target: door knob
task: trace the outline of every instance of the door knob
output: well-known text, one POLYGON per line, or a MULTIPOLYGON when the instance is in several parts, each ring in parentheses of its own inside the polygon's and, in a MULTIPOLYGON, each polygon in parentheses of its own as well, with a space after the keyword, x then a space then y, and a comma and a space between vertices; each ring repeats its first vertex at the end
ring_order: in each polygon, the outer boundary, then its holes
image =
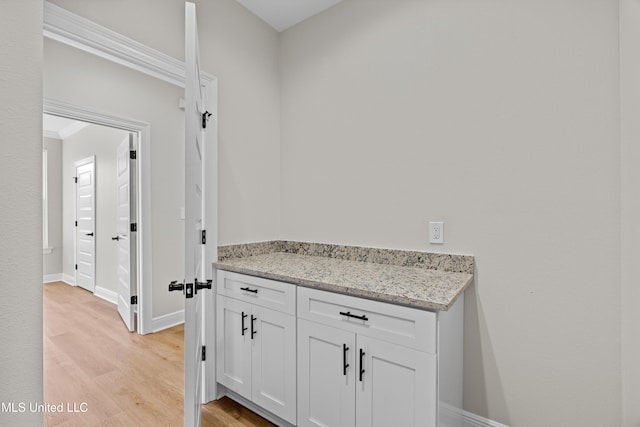
POLYGON ((115 236, 115 237, 110 238, 115 241, 119 241, 120 239, 120 237, 119 236, 115 236))
POLYGON ((92 231, 91 233, 87 233, 84 235, 89 236, 94 236, 94 234, 92 231))

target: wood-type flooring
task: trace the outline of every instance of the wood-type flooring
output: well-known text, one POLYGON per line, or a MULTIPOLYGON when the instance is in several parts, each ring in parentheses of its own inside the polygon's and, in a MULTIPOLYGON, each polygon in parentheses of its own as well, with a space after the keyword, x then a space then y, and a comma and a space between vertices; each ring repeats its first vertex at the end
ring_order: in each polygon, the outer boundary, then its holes
MULTIPOLYGON (((95 296, 86 290, 59 282, 44 285, 43 311, 44 317, 44 401, 52 410, 61 408, 62 412, 47 411, 43 414, 45 427, 98 426, 142 427, 147 426, 183 426, 183 325, 178 326, 156 333, 143 336, 128 332, 117 312, 116 306, 95 296)), ((224 398, 202 406, 202 426, 273 426, 273 424, 228 398, 224 398)))

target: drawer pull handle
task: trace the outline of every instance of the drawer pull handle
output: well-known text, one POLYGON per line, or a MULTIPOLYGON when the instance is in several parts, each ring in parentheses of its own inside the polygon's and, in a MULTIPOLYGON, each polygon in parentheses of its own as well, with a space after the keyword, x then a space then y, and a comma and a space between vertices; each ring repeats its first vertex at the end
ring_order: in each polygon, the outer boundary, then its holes
POLYGON ((257 332, 254 328, 254 321, 258 318, 251 315, 251 337, 252 341, 254 339, 254 335, 258 333, 257 332))
POLYGON ((249 328, 245 327, 245 318, 249 316, 243 312, 242 313, 242 319, 241 323, 242 335, 243 337, 245 335, 245 331, 249 328))
POLYGON ((360 350, 360 358, 359 356, 360 362, 359 381, 362 382, 363 380, 363 375, 365 371, 364 367, 363 369, 364 357, 365 353, 361 348, 360 350))
POLYGON ((258 289, 250 289, 249 287, 245 287, 243 288, 239 288, 243 291, 249 292, 257 294, 258 293, 258 289))
POLYGON ((349 347, 345 344, 343 344, 343 375, 347 376, 347 369, 349 366, 349 364, 347 362, 347 352, 349 349, 349 347))
POLYGON ((365 316, 367 315, 362 315, 360 316, 352 314, 351 313, 350 311, 346 312, 339 312, 340 315, 346 316, 352 318, 358 319, 361 320, 366 321, 370 320, 365 316))

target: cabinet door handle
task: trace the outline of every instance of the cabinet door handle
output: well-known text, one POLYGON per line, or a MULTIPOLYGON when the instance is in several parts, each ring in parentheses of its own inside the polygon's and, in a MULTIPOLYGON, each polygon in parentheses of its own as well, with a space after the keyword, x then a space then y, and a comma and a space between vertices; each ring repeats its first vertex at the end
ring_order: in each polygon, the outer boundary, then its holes
POLYGON ((349 364, 347 362, 347 352, 349 349, 349 347, 345 344, 343 344, 343 375, 347 376, 347 369, 349 366, 349 364))
POLYGON ((348 312, 339 312, 340 315, 346 316, 352 318, 353 318, 361 320, 366 321, 370 320, 365 316, 367 315, 360 315, 360 316, 352 314, 349 310, 348 312))
POLYGON ((245 318, 249 316, 243 312, 242 313, 241 329, 242 327, 242 336, 246 335, 245 334, 245 331, 249 328, 245 327, 245 318))
POLYGON ((365 371, 364 367, 363 369, 364 357, 365 353, 361 348, 360 351, 359 356, 360 362, 359 381, 362 382, 363 380, 363 375, 365 371))
POLYGON ((249 287, 245 287, 243 288, 239 288, 243 291, 249 292, 257 294, 258 293, 258 289, 250 289, 249 287))
POLYGON ((251 337, 252 341, 254 339, 254 335, 258 333, 257 332, 254 327, 254 321, 258 318, 251 315, 251 337))

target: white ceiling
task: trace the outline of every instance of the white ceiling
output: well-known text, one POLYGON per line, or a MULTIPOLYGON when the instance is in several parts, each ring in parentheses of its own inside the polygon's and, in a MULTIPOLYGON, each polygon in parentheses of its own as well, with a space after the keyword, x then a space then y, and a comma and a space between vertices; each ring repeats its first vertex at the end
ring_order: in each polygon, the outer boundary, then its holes
POLYGON ((45 137, 63 140, 69 137, 80 130, 89 125, 88 123, 72 120, 65 118, 44 114, 43 115, 43 136, 45 137))
POLYGON ((344 0, 236 0, 275 29, 280 32, 343 1, 344 0))

